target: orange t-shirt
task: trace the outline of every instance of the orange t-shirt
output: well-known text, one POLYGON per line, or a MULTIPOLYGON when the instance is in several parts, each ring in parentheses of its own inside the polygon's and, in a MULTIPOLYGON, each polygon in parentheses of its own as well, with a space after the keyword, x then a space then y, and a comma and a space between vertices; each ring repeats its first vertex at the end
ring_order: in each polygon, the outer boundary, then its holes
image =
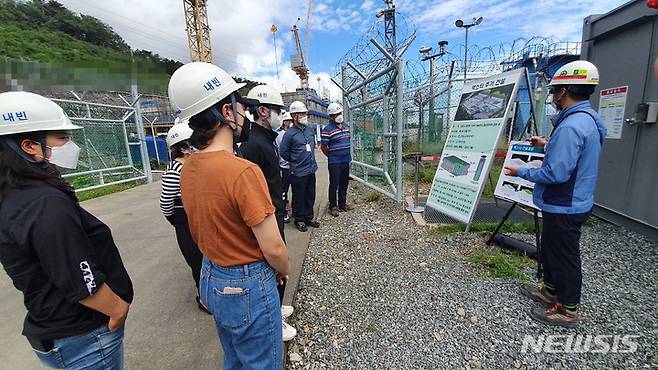
POLYGON ((191 234, 203 254, 213 262, 221 266, 231 266, 242 265, 265 259, 251 227, 258 225, 268 216, 275 213, 263 173, 258 166, 246 160, 237 157, 227 151, 215 151, 217 152, 198 153, 188 158, 182 170, 180 183, 183 205, 188 217, 191 234))

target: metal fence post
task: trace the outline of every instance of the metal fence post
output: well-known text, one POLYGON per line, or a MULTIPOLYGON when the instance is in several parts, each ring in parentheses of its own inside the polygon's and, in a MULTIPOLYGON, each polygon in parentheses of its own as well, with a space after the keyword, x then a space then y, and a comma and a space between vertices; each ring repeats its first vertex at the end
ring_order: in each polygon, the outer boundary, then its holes
POLYGON ((388 173, 389 168, 390 150, 390 139, 387 134, 391 132, 390 116, 389 103, 389 97, 385 95, 382 102, 383 110, 383 150, 382 161, 383 159, 382 167, 384 172, 388 173))
POLYGON ((397 128, 396 126, 397 134, 396 163, 397 167, 396 182, 396 200, 401 203, 402 201, 404 193, 403 184, 403 162, 402 157, 403 145, 403 125, 402 114, 404 102, 404 64, 402 58, 399 58, 397 62, 397 83, 396 92, 397 96, 396 107, 396 118, 397 128))
POLYGON ((149 183, 153 182, 153 178, 149 160, 142 117, 141 113, 141 109, 139 96, 136 84, 131 84, 131 94, 135 110, 134 116, 137 130, 137 134, 140 141, 140 148, 143 167, 143 170, 148 182, 149 183))

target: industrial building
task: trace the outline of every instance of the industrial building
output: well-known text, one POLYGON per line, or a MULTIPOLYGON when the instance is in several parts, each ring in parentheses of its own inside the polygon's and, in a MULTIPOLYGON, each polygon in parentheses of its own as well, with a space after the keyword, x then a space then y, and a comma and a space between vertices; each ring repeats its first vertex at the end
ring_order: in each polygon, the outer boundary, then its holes
POLYGON ((329 102, 319 97, 315 89, 309 88, 299 88, 292 92, 288 92, 282 93, 283 100, 285 105, 288 106, 294 101, 300 101, 304 103, 308 110, 309 126, 315 130, 317 141, 320 141, 320 132, 323 127, 329 123, 329 115, 326 113, 329 102))

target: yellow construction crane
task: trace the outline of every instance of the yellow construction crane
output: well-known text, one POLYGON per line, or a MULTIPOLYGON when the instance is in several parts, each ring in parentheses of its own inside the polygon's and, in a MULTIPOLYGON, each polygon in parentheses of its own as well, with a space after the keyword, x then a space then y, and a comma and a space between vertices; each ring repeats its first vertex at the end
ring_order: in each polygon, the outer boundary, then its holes
POLYGON ((302 49, 301 39, 300 39, 298 23, 300 19, 298 17, 298 22, 292 26, 292 30, 294 37, 296 48, 296 53, 291 56, 291 68, 299 77, 301 82, 301 86, 304 90, 309 88, 308 77, 308 50, 310 47, 311 27, 312 13, 312 0, 308 0, 305 41, 306 41, 306 47, 302 49))
POLYGON ((212 63, 212 56, 210 36, 210 29, 208 21, 207 8, 207 0, 183 0, 186 28, 191 61, 199 61, 212 63))

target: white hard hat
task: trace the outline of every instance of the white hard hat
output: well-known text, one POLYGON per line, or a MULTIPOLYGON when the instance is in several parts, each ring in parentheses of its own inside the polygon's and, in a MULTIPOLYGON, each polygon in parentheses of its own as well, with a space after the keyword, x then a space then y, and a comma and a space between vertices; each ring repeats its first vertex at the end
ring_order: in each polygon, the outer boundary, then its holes
POLYGON ((308 111, 304 103, 303 103, 299 101, 295 101, 291 103, 289 111, 291 114, 298 113, 307 113, 308 111))
POLYGON ((343 111, 343 109, 341 105, 335 102, 330 104, 329 105, 327 109, 327 114, 331 115, 336 114, 342 113, 343 111))
MULTIPOLYGON (((219 67, 209 63, 201 62, 192 62, 184 65, 177 69, 171 77, 168 87, 168 95, 173 108, 181 113, 179 116, 181 120, 189 119, 193 116, 204 111, 236 91, 246 85, 245 83, 237 83, 229 74, 219 67)), ((240 98, 239 100, 247 105, 258 104, 250 99, 240 98)))
POLYGON ((599 85, 599 73, 597 67, 589 61, 578 60, 580 61, 574 61, 566 64, 557 70, 550 82, 549 86, 564 85, 599 85))
POLYGON ((282 108, 285 107, 281 94, 274 88, 268 85, 258 85, 251 89, 246 97, 257 100, 261 103, 259 104, 268 105, 272 105, 277 106, 282 108))
POLYGON ((68 117, 61 107, 51 100, 40 95, 28 92, 6 92, 0 94, 0 136, 29 132, 46 131, 65 131, 83 128, 79 126, 73 125, 68 117))
POLYGON ((183 121, 183 122, 176 124, 168 131, 166 139, 167 145, 170 149, 174 145, 189 139, 193 135, 193 130, 189 126, 187 121, 183 121))
POLYGON ((283 116, 282 121, 292 120, 292 116, 291 116, 290 112, 285 112, 283 116))

